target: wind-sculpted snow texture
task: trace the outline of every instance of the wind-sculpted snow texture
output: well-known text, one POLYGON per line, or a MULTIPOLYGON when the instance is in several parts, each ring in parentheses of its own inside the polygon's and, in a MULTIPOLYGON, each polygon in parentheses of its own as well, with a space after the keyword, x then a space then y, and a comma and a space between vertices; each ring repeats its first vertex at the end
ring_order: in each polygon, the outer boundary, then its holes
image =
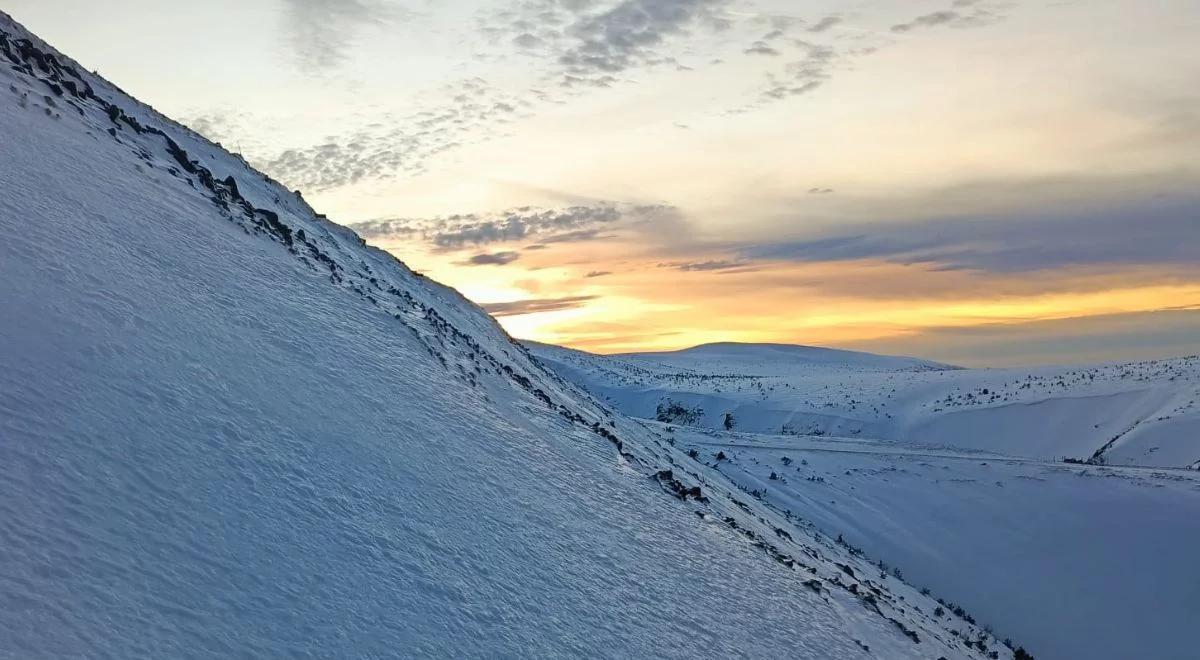
POLYGON ((481 310, 314 213, 300 197, 69 61, 0 13, 0 567, 0 658, 523 656, 893 658, 1011 657, 1013 652, 959 616, 934 616, 935 602, 832 541, 696 468, 695 460, 640 423, 615 414, 539 366, 481 310))
POLYGON ((1069 459, 1097 464, 1200 468, 1200 357, 1088 366, 1021 369, 962 369, 919 360, 798 346, 714 344, 676 352, 601 356, 531 343, 537 356, 559 373, 629 415, 654 419, 658 406, 671 403, 705 412, 694 425, 723 430, 728 412, 737 430, 759 433, 877 439, 976 450, 1043 459, 1069 459))

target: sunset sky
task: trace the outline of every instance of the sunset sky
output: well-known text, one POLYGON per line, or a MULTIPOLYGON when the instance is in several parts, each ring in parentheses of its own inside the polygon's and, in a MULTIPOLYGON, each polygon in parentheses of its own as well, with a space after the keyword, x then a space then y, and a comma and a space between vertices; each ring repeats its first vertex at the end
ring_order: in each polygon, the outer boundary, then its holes
POLYGON ((975 366, 1107 360, 1200 353, 1200 4, 1193 0, 930 0, 841 2, 788 0, 208 0, 6 0, 2 8, 60 49, 138 97, 234 151, 303 194, 315 208, 486 307, 516 336, 601 352, 679 348, 711 341, 789 342, 915 355, 975 366))

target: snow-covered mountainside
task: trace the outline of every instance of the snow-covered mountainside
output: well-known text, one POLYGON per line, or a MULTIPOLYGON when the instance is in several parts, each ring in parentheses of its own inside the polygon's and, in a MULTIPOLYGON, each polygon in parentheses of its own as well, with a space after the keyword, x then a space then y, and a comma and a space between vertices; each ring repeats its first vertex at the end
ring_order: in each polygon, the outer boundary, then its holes
POLYGON ((961 607, 1036 649, 1039 657, 1114 660, 1136 657, 1185 660, 1196 656, 1192 633, 1200 624, 1194 548, 1200 547, 1200 417, 1197 413, 1200 360, 1194 358, 1067 368, 968 370, 910 360, 798 347, 719 344, 671 353, 599 356, 533 343, 530 348, 545 364, 631 415, 664 420, 652 424, 702 466, 700 474, 729 479, 754 500, 805 522, 880 562, 876 568, 927 587, 944 598, 943 612, 961 607))
POLYGON ((749 495, 781 512, 799 512, 818 529, 884 563, 878 567, 944 598, 946 612, 959 607, 1036 650, 1039 658, 1191 660, 1197 656, 1193 631, 1200 629, 1196 552, 1200 544, 1200 471, 1081 465, 861 440, 750 434, 662 424, 663 432, 712 471, 733 480, 749 495))
POLYGON ((1015 653, 984 631, 832 539, 741 491, 645 424, 616 414, 544 369, 477 307, 315 213, 300 197, 64 57, 0 13, 0 530, 0 657, 177 657, 604 656, 869 658, 1012 657, 1015 653))
POLYGON ((1045 367, 1030 369, 962 369, 918 360, 812 348, 769 345, 709 345, 678 352, 599 356, 547 345, 529 344, 535 354, 555 371, 627 414, 716 429, 732 428, 757 433, 879 439, 984 451, 1043 459, 1067 459, 1103 464, 1200 468, 1200 357, 1076 367, 1045 367))

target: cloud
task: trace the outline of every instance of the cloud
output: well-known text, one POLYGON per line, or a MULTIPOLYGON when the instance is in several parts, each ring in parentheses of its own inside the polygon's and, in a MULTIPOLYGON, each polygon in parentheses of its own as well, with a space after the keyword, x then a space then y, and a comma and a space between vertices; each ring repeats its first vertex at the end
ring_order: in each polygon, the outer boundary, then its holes
MULTIPOLYGON (((511 80, 496 84, 479 77, 466 78, 436 90, 420 90, 414 97, 420 109, 409 116, 387 117, 318 141, 255 158, 255 164, 291 187, 318 192, 373 179, 424 174, 441 155, 465 145, 478 144, 507 134, 511 123, 531 117, 544 108, 564 103, 591 88, 608 88, 627 80, 631 73, 658 66, 686 70, 720 61, 719 32, 745 39, 747 29, 765 32, 741 48, 748 57, 757 55, 764 68, 755 101, 727 112, 733 115, 817 91, 826 85, 835 71, 889 43, 883 37, 860 34, 836 45, 818 42, 846 20, 835 13, 811 22, 796 17, 764 15, 747 18, 732 10, 736 0, 514 0, 506 8, 479 13, 476 27, 485 39, 471 58, 504 62, 516 58, 526 59, 526 81, 513 85, 511 80), (694 57, 695 62, 680 62, 685 55, 694 57), (809 40, 793 38, 798 32, 809 40)), ((341 63, 358 33, 365 28, 413 19, 417 15, 385 0, 284 0, 291 41, 304 69, 321 72, 341 63)), ((943 24, 961 27, 984 24, 1003 18, 985 2, 958 0, 947 9, 892 26, 896 33, 943 24)))
POLYGON ((506 302, 483 304, 481 308, 496 317, 523 315, 537 313, 559 311, 581 307, 590 301, 596 299, 596 296, 572 296, 568 297, 528 299, 506 302))
MULTIPOLYGON (((422 90, 414 97, 420 109, 407 116, 387 117, 318 141, 255 158, 255 164, 293 188, 318 192, 374 179, 425 174, 439 156, 465 145, 482 143, 507 134, 511 123, 534 116, 540 109, 564 103, 590 88, 613 87, 638 70, 662 66, 684 70, 719 62, 718 40, 690 38, 727 32, 743 39, 744 29, 765 30, 765 34, 741 49, 750 56, 757 55, 767 68, 755 102, 728 112, 732 115, 816 91, 829 82, 835 69, 884 45, 864 43, 862 35, 836 50, 832 45, 791 38, 800 29, 809 39, 821 39, 845 20, 839 15, 827 15, 814 22, 786 16, 757 16, 746 20, 731 10, 735 0, 516 0, 504 9, 479 13, 476 24, 485 41, 471 58, 504 62, 513 58, 527 58, 527 82, 495 84, 477 76, 456 81, 439 90, 422 90), (696 62, 680 62, 685 55, 695 56, 696 62)), ((361 29, 416 18, 416 14, 384 0, 284 0, 291 44, 306 71, 324 71, 341 63, 361 29)), ((981 3, 959 0, 947 11, 958 18, 920 16, 895 28, 900 32, 944 19, 957 26, 982 24, 1000 17, 981 3)))
POLYGON ((284 0, 285 19, 290 45, 295 54, 299 66, 306 71, 321 71, 334 68, 344 61, 356 34, 361 28, 371 25, 382 25, 393 19, 406 15, 400 8, 378 0, 284 0))
POLYGON ((347 225, 364 238, 391 238, 407 236, 417 233, 417 229, 409 225, 407 220, 399 219, 382 219, 359 222, 347 225))
POLYGON ((555 326, 556 342, 585 350, 596 350, 607 352, 637 350, 660 345, 664 338, 677 337, 686 333, 680 330, 656 331, 641 319, 631 322, 616 322, 593 318, 586 318, 578 322, 559 323, 555 326))
POLYGON ((235 135, 239 132, 233 128, 234 120, 234 115, 230 113, 220 112, 209 110, 209 111, 189 117, 184 118, 181 123, 215 143, 219 144, 232 141, 235 135))
POLYGON ((260 155, 266 153, 275 148, 265 138, 270 137, 277 120, 260 114, 249 112, 242 108, 221 104, 223 105, 204 105, 182 115, 179 122, 200 135, 234 153, 250 160, 254 166, 261 168, 260 155))
POLYGON ((743 51, 745 54, 771 56, 778 56, 782 54, 779 50, 769 45, 764 41, 756 41, 743 51))
POLYGON ((690 27, 703 23, 718 28, 726 24, 714 11, 727 4, 727 0, 624 0, 606 11, 584 17, 566 29, 566 33, 574 43, 557 58, 568 74, 583 77, 619 73, 634 67, 662 63, 672 59, 656 50, 670 36, 686 32, 690 27))
MULTIPOLYGON (((786 38, 798 52, 800 58, 791 60, 783 68, 765 71, 765 82, 756 101, 726 112, 734 115, 753 111, 765 105, 812 93, 822 88, 831 80, 836 69, 849 67, 856 59, 872 54, 893 42, 883 37, 860 35, 849 45, 836 48, 830 44, 789 37, 798 28, 803 27, 808 39, 821 39, 823 34, 846 21, 840 14, 830 14, 811 24, 787 17, 770 16, 757 18, 755 23, 769 25, 772 30, 743 51, 749 55, 778 55, 786 58, 790 56, 778 44, 786 38)), ((891 27, 893 33, 907 33, 918 29, 944 25, 959 28, 987 25, 1004 19, 993 3, 982 0, 954 0, 950 8, 925 14, 891 27)))
POLYGON ((667 267, 686 272, 730 271, 734 269, 745 269, 751 265, 744 261, 722 260, 710 260, 706 261, 660 264, 660 267, 667 267))
POLYGON ((511 42, 519 48, 529 50, 537 49, 541 47, 546 43, 543 39, 527 32, 514 36, 511 42))
POLYGON ((828 30, 842 22, 842 17, 838 15, 829 15, 821 19, 816 23, 807 28, 807 32, 816 33, 824 32, 828 30))
POLYGON ((602 235, 599 229, 591 229, 589 230, 579 230, 548 236, 542 239, 542 244, 568 243, 581 242, 611 237, 611 235, 602 235))
POLYGON ((1200 222, 1200 197, 1148 199, 1118 207, 1086 208, 1061 213, 1037 212, 885 222, 856 227, 853 232, 796 241, 778 241, 739 248, 736 252, 742 259, 827 262, 873 259, 903 264, 924 264, 935 270, 968 270, 1007 273, 1027 272, 1075 266, 1170 264, 1194 270, 1200 265, 1200 240, 1195 240, 1200 222))
MULTIPOLYGON (((319 191, 397 175, 417 176, 426 172, 433 158, 461 146, 486 142, 506 133, 508 124, 532 116, 536 110, 561 103, 581 90, 614 86, 624 71, 661 64, 679 67, 669 42, 701 28, 718 31, 729 25, 720 9, 733 0, 623 0, 606 6, 592 0, 520 0, 508 8, 480 15, 479 29, 498 51, 470 53, 472 59, 501 60, 513 57, 536 58, 528 84, 503 84, 503 90, 478 76, 453 83, 439 93, 422 89, 417 99, 426 98, 425 109, 406 117, 394 117, 329 137, 316 144, 295 146, 257 160, 257 165, 291 187, 319 191)), ((342 63, 356 34, 365 27, 414 18, 415 14, 383 0, 284 0, 291 45, 305 71, 325 71, 342 63)))
POLYGON ((808 93, 818 88, 830 78, 832 69, 837 60, 837 52, 829 46, 805 42, 796 42, 805 51, 803 57, 788 64, 782 74, 768 74, 768 87, 761 93, 765 99, 778 100, 808 93))
POLYGON ((520 254, 513 251, 500 251, 502 252, 476 254, 463 263, 465 265, 472 265, 476 266, 485 265, 506 265, 520 259, 520 254))
POLYGON ((436 101, 407 116, 377 121, 314 145, 290 148, 262 161, 261 168, 292 187, 320 191, 355 183, 363 180, 384 178, 400 173, 416 176, 425 172, 430 161, 445 152, 462 145, 486 141, 500 134, 506 124, 530 115, 530 94, 536 97, 536 92, 521 93, 501 91, 480 77, 470 77, 445 84, 438 93, 430 94, 436 101))
POLYGON ((528 224, 518 217, 510 217, 501 222, 491 221, 472 222, 434 235, 432 241, 438 248, 449 249, 461 248, 467 245, 477 245, 489 243, 513 241, 523 239, 528 233, 528 224))
POLYGON ((963 327, 935 327, 897 337, 848 343, 843 347, 892 354, 919 355, 963 366, 997 367, 1023 365, 1108 362, 1119 356, 1123 359, 1155 359, 1200 354, 1200 310, 1192 308, 1089 316, 1027 322, 993 323, 963 327))
POLYGON ((942 10, 919 16, 906 23, 893 25, 890 29, 894 32, 907 32, 920 27, 929 27, 956 22, 962 20, 962 15, 955 11, 949 10, 942 10))
POLYGON ((543 210, 524 207, 504 212, 497 217, 473 215, 453 216, 447 219, 437 218, 427 222, 427 226, 433 228, 431 241, 437 248, 447 250, 459 249, 465 246, 518 241, 537 234, 540 244, 589 240, 598 235, 598 230, 590 227, 613 223, 624 218, 623 213, 614 206, 603 205, 594 207, 578 206, 554 210, 543 210))
POLYGON ((590 271, 584 276, 587 278, 596 278, 610 275, 613 273, 610 271, 590 271))
POLYGON ((935 27, 944 25, 959 28, 980 26, 994 22, 1002 18, 996 11, 977 0, 955 0, 951 9, 941 10, 918 16, 907 22, 893 25, 890 29, 895 33, 907 33, 918 29, 935 27))
POLYGON ((753 17, 750 22, 754 25, 760 27, 764 26, 772 30, 763 38, 770 39, 780 37, 786 34, 795 27, 804 25, 806 21, 796 16, 781 14, 758 14, 753 17))
POLYGON ((763 105, 816 91, 830 79, 835 65, 853 55, 862 55, 873 51, 873 47, 856 47, 844 54, 840 53, 831 45, 814 42, 808 39, 818 38, 845 20, 841 15, 831 13, 812 23, 797 17, 784 15, 759 15, 750 20, 750 24, 768 29, 766 33, 743 50, 744 54, 790 59, 783 67, 776 67, 764 72, 765 82, 758 93, 759 98, 751 103, 727 112, 735 115, 755 110, 763 105), (798 30, 807 38, 794 38, 798 30))
POLYGON ((669 42, 672 38, 686 36, 700 29, 711 32, 725 30, 733 24, 723 11, 733 0, 622 0, 606 5, 590 0, 525 0, 510 8, 487 14, 480 18, 481 31, 496 43, 515 45, 522 54, 540 58, 544 63, 547 80, 564 87, 608 87, 618 82, 620 75, 634 69, 665 64, 680 67, 669 42))
POLYGON ((501 212, 485 214, 466 214, 428 218, 377 219, 348 225, 364 237, 379 239, 411 239, 418 236, 437 251, 450 251, 534 239, 537 243, 524 249, 543 249, 550 244, 588 241, 608 237, 601 231, 614 228, 635 229, 649 224, 675 220, 679 216, 676 208, 665 205, 637 205, 610 203, 601 203, 589 206, 579 205, 556 209, 521 207, 501 212))

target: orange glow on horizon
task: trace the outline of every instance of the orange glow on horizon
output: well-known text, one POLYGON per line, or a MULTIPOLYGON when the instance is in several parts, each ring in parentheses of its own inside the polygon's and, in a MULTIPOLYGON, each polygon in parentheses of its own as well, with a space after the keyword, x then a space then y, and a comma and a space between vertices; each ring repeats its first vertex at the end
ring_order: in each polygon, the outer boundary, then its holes
POLYGON ((1145 312, 1200 305, 1200 285, 1161 267, 1128 267, 1119 271, 1059 270, 1051 272, 997 274, 936 269, 878 261, 808 263, 766 262, 711 272, 683 272, 629 243, 611 242, 523 254, 517 263, 499 266, 465 266, 461 252, 448 254, 393 245, 397 254, 481 304, 564 300, 562 309, 497 316, 502 326, 515 337, 602 353, 674 350, 717 341, 772 342, 837 346, 919 335, 935 330, 1001 325, 1145 312))

